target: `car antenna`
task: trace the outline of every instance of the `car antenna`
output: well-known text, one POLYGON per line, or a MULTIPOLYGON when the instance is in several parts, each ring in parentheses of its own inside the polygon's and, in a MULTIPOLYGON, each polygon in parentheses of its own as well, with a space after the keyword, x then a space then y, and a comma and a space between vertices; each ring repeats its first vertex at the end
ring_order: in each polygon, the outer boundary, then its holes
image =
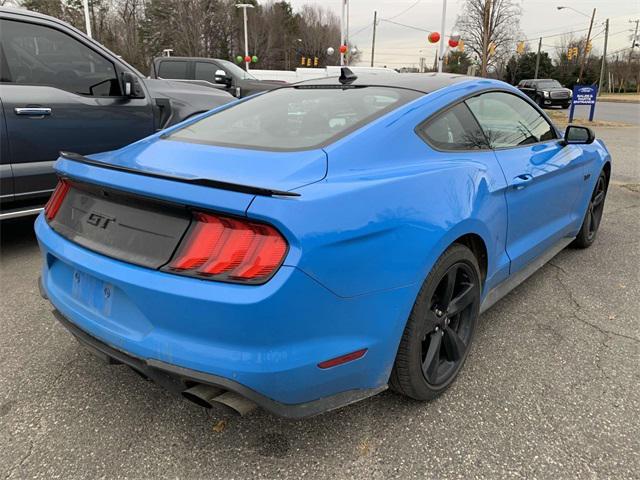
POLYGON ((349 84, 356 80, 357 76, 347 67, 342 66, 344 67, 341 67, 341 73, 339 78, 339 82, 344 85, 349 84))

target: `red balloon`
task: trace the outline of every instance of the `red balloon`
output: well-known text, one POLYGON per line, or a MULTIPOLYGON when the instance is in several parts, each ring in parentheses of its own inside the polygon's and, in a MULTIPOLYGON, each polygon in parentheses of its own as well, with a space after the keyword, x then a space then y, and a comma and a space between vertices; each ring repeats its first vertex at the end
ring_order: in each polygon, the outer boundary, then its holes
POLYGON ((341 45, 339 48, 340 53, 344 53, 343 54, 347 52, 348 47, 345 45, 341 45))
POLYGON ((452 38, 453 39, 449 39, 448 43, 451 48, 454 48, 458 46, 459 42, 459 40, 456 40, 452 38))
POLYGON ((428 36, 428 41, 431 43, 437 43, 440 39, 440 34, 437 32, 431 32, 428 36))
POLYGON ((252 59, 250 55, 249 57, 248 55, 244 57, 244 61, 248 63, 251 62, 252 59))

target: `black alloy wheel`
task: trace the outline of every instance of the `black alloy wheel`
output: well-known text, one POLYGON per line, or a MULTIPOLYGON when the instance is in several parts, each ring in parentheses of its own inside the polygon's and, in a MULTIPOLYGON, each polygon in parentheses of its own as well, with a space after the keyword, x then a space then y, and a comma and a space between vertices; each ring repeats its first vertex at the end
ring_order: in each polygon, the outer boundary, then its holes
POLYGON ((589 247, 595 240, 603 215, 604 207, 608 186, 608 178, 603 170, 599 176, 591 196, 583 222, 582 226, 575 240, 572 245, 581 248, 589 247))
POLYGON ((429 324, 429 330, 423 338, 421 356, 423 373, 428 384, 437 387, 445 384, 459 367, 460 362, 465 358, 467 347, 470 342, 474 327, 473 316, 473 304, 479 301, 479 289, 470 265, 459 262, 449 268, 438 285, 430 301, 431 305, 426 320, 429 324))
POLYGON ((478 318, 481 294, 481 283, 478 265, 475 256, 466 246, 454 244, 437 261, 422 287, 406 326, 399 348, 391 378, 391 386, 395 390, 414 399, 425 400, 434 398, 448 387, 456 377, 466 358, 470 348, 478 318))

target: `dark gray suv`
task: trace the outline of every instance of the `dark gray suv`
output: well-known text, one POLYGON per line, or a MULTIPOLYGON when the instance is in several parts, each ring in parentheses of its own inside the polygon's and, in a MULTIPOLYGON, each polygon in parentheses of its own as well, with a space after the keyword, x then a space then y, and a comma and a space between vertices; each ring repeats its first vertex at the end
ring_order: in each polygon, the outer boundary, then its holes
POLYGON ((52 167, 60 149, 84 154, 117 149, 195 114, 203 112, 234 100, 233 96, 226 92, 192 84, 147 78, 114 54, 73 27, 54 18, 24 10, 0 8, 0 219, 37 213, 48 198, 57 181, 52 167))

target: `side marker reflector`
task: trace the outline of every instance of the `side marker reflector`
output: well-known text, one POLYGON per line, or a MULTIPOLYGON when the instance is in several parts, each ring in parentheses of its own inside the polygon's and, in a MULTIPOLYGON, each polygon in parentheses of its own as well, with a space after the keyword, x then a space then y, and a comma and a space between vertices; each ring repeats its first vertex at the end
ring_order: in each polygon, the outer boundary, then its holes
POLYGON ((358 359, 364 356, 368 349, 365 348, 331 359, 322 362, 318 364, 318 368, 325 369, 344 364, 358 359))

